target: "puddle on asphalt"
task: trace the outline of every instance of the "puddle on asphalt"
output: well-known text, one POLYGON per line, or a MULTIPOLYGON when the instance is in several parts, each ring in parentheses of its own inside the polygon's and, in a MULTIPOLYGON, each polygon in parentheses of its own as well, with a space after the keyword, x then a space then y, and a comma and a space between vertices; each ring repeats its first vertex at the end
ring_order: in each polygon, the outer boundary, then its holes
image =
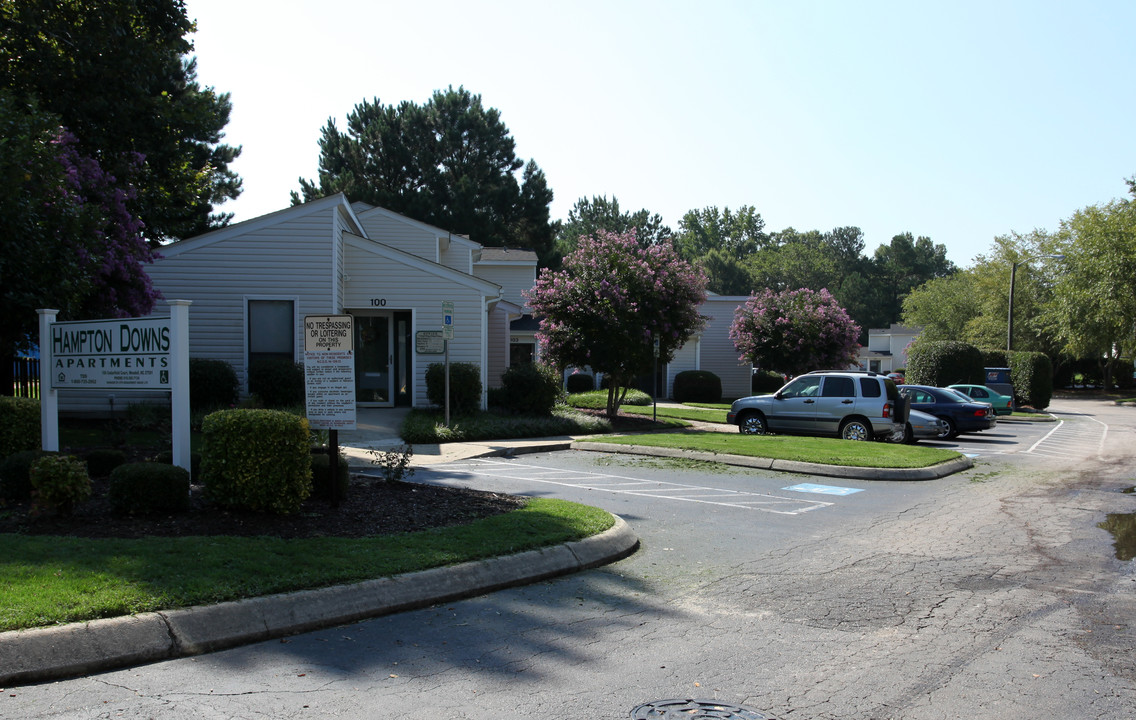
POLYGON ((1136 513, 1125 513, 1121 514, 1109 514, 1106 520, 1098 525, 1112 534, 1114 538, 1115 552, 1116 557, 1123 561, 1131 560, 1136 557, 1136 513))

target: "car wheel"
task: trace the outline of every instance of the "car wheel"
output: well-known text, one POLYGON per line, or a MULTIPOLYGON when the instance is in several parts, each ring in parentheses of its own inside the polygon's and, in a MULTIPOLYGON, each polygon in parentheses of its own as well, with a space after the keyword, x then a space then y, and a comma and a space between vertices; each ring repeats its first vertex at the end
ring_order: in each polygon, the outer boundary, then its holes
POLYGON ((841 426, 840 432, 841 438, 846 440, 863 441, 872 440, 872 435, 871 428, 865 421, 853 419, 846 422, 841 426))
POLYGON ((747 413, 740 418, 739 425, 739 430, 742 434, 757 435, 763 435, 767 433, 767 428, 765 418, 759 413, 747 413))
POLYGON ((905 444, 915 444, 917 441, 914 436, 912 427, 910 423, 906 423, 903 434, 903 438, 902 442, 905 444))
POLYGON ((958 433, 956 424, 950 417, 943 417, 942 419, 946 426, 940 431, 939 436, 942 439, 952 439, 958 436, 958 433))

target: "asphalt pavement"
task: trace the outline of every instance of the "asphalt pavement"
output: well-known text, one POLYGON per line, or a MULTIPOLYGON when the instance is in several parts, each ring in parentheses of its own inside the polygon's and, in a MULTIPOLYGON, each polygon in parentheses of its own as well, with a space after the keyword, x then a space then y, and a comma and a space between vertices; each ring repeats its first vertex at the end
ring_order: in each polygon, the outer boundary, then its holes
MULTIPOLYGON (((342 586, 50 627, 0 633, 0 684, 9 686, 82 675, 128 666, 199 654, 477 595, 603 565, 632 554, 640 542, 631 527, 617 516, 613 528, 593 537, 525 553, 342 586)), ((569 449, 695 459, 786 472, 858 479, 920 480, 941 477, 972 466, 967 457, 927 469, 913 470, 854 468, 658 448, 590 442, 585 435, 517 440, 502 440, 413 446, 412 466, 420 467, 483 457, 502 457, 569 449)), ((403 445, 396 431, 406 411, 398 409, 361 410, 356 430, 339 432, 339 442, 354 469, 367 469, 378 453, 403 445)), ((733 430, 732 426, 694 423, 708 429, 733 430)))

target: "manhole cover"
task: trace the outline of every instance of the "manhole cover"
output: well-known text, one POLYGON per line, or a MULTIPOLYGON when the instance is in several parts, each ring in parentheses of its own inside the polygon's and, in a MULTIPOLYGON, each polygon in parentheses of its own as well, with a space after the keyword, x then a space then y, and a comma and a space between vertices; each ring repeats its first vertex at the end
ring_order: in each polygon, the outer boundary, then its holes
POLYGON ((632 710, 630 717, 634 720, 652 720, 656 719, 673 720, 708 719, 727 720, 776 720, 776 719, 743 707, 710 700, 684 699, 672 699, 645 703, 632 710))

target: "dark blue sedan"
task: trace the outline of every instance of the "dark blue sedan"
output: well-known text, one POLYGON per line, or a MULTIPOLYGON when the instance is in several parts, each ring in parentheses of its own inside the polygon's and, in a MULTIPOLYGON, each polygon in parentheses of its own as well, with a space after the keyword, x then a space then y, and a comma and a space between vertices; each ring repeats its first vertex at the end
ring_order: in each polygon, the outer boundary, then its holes
POLYGON ((954 392, 941 388, 919 385, 903 385, 898 387, 899 392, 909 400, 911 408, 937 417, 948 423, 943 438, 953 438, 962 433, 975 432, 996 427, 997 419, 992 407, 989 403, 968 402, 954 392))

